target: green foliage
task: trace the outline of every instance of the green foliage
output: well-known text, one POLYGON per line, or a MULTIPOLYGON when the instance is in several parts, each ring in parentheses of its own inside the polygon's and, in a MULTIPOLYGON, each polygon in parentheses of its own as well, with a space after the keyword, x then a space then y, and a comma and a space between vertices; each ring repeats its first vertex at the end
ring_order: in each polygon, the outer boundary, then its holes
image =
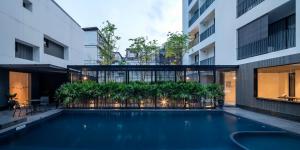
POLYGON ((168 38, 166 44, 165 42, 166 53, 166 57, 169 58, 174 58, 174 61, 171 63, 177 65, 181 65, 182 63, 182 59, 184 54, 187 52, 188 48, 189 36, 185 34, 176 32, 174 33, 168 33, 168 38))
POLYGON ((132 42, 132 44, 130 46, 130 50, 132 53, 136 53, 138 58, 138 61, 140 65, 147 64, 149 63, 158 50, 158 48, 159 48, 156 40, 150 41, 146 40, 148 39, 144 37, 139 37, 137 38, 128 40, 132 42))
POLYGON ((117 30, 116 26, 108 21, 107 21, 102 25, 105 26, 101 29, 100 30, 99 34, 100 36, 99 41, 100 39, 100 56, 102 57, 101 62, 102 65, 111 65, 114 61, 114 51, 117 47, 117 41, 121 39, 120 37, 115 34, 116 30, 117 30))
POLYGON ((224 95, 222 86, 218 84, 211 84, 205 85, 194 82, 168 82, 154 83, 136 82, 132 82, 127 84, 123 83, 117 83, 111 82, 104 84, 99 84, 95 82, 91 81, 85 81, 81 82, 68 83, 63 85, 56 91, 56 97, 61 103, 65 105, 72 104, 80 102, 83 103, 89 101, 98 99, 100 97, 104 100, 121 103, 127 105, 128 102, 140 104, 142 100, 152 99, 152 100, 156 98, 160 99, 179 100, 183 100, 187 103, 194 99, 200 100, 205 99, 209 99, 216 100, 221 99, 224 95))

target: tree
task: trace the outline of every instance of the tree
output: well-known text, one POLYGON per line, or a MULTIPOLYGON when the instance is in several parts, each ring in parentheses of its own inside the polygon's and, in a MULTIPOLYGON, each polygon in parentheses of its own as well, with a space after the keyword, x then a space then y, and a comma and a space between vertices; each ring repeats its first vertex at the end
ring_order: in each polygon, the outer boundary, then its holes
POLYGON ((169 32, 167 36, 168 36, 167 42, 165 43, 166 53, 166 57, 168 58, 172 58, 174 59, 172 63, 173 64, 177 65, 181 65, 182 63, 182 59, 184 54, 187 52, 188 48, 189 36, 185 34, 176 32, 174 33, 169 32))
POLYGON ((137 54, 138 63, 141 65, 145 64, 149 64, 149 63, 153 57, 156 53, 158 49, 159 48, 156 40, 148 41, 147 38, 143 37, 139 37, 134 39, 129 39, 132 43, 130 46, 130 51, 137 54))
POLYGON ((100 30, 99 34, 100 36, 100 40, 99 38, 101 45, 100 43, 100 48, 101 64, 106 65, 110 65, 113 63, 114 59, 114 51, 117 47, 117 41, 121 39, 120 37, 115 34, 115 32, 117 29, 114 24, 113 24, 108 21, 106 21, 103 25, 104 27, 100 30))

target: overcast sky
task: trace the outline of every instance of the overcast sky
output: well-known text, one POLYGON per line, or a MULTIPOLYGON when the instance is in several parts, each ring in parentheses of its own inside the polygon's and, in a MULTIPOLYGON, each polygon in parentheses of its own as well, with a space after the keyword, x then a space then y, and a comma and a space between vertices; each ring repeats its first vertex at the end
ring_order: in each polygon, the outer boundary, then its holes
POLYGON ((118 42, 119 47, 119 51, 124 55, 124 51, 130 44, 127 39, 143 36, 148 36, 149 39, 155 39, 162 43, 166 40, 166 34, 170 31, 182 31, 182 0, 56 0, 57 3, 67 12, 83 27, 89 27, 96 26, 101 27, 102 23, 106 20, 110 21, 116 25, 118 29, 117 33, 122 39, 118 42))

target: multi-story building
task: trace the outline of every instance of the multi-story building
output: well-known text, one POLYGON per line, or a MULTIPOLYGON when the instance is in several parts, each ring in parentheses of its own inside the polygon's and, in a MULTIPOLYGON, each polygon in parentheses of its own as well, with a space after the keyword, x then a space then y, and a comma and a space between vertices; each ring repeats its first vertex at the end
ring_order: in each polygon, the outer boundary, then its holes
POLYGON ((126 49, 126 53, 125 60, 127 65, 155 65, 157 64, 156 60, 156 56, 154 54, 152 57, 150 61, 144 64, 141 64, 141 63, 138 58, 138 54, 134 52, 130 51, 132 50, 128 48, 126 49))
POLYGON ((84 43, 85 49, 85 53, 84 64, 87 65, 99 65, 101 61, 100 48, 101 43, 100 38, 99 30, 98 27, 89 27, 87 28, 83 28, 83 29, 85 33, 85 45, 84 43))
POLYGON ((67 65, 83 64, 84 50, 84 32, 76 21, 71 17, 53 0, 2 0, 0 7, 0 18, 1 22, 0 35, 0 108, 7 104, 7 97, 10 92, 12 94, 17 93, 17 99, 20 103, 25 104, 32 99, 38 99, 42 96, 46 96, 52 98, 55 90, 61 83, 67 80, 67 65))
MULTIPOLYGON (((239 65, 239 69, 233 77, 237 81, 230 85, 236 90, 234 104, 242 107, 276 113, 281 115, 296 116, 300 116, 300 66, 300 36, 300 30, 296 30, 299 26, 300 18, 296 13, 300 13, 300 3, 295 0, 195 0, 183 0, 183 31, 191 36, 190 49, 183 59, 184 64, 211 65, 239 65)), ((224 84, 226 91, 227 84, 224 84)))

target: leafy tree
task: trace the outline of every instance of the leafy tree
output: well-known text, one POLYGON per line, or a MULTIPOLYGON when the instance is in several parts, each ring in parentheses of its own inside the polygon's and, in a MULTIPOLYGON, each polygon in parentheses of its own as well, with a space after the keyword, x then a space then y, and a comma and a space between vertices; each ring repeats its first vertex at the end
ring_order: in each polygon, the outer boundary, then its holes
POLYGON ((121 39, 120 37, 115 34, 116 30, 117 30, 116 26, 108 21, 107 20, 104 24, 103 22, 103 28, 99 30, 101 31, 99 32, 100 38, 100 48, 101 64, 106 65, 110 65, 113 63, 114 59, 114 51, 117 47, 117 41, 121 39))
POLYGON ((181 65, 182 63, 182 59, 184 54, 187 52, 188 48, 189 36, 185 34, 176 32, 174 33, 169 32, 167 36, 168 36, 167 42, 165 43, 166 53, 166 57, 169 58, 173 58, 173 60, 172 64, 177 65, 181 65))
POLYGON ((134 39, 129 39, 132 43, 130 46, 131 53, 132 52, 137 54, 138 63, 141 65, 148 64, 150 64, 149 63, 153 57, 156 53, 158 49, 159 48, 156 40, 148 41, 147 38, 143 37, 139 37, 134 39))

